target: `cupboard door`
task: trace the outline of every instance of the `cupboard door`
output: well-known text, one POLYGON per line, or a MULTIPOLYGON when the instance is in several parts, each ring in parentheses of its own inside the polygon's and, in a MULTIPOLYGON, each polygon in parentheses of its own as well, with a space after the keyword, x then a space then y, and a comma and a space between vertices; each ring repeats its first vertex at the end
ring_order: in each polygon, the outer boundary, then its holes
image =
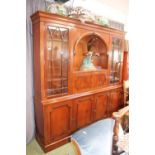
POLYGON ((49 124, 50 132, 50 133, 52 141, 55 140, 57 140, 65 137, 68 136, 71 130, 71 121, 72 109, 71 102, 67 101, 68 102, 58 103, 54 104, 56 105, 52 105, 52 108, 49 114, 49 118, 50 126, 49 124))
POLYGON ((96 94, 95 97, 95 106, 93 112, 94 110, 94 119, 95 121, 103 118, 107 116, 107 112, 108 100, 108 93, 98 93, 100 94, 96 94))
POLYGON ((76 109, 77 113, 76 114, 77 128, 80 128, 86 125, 91 123, 92 121, 92 109, 93 101, 93 97, 89 96, 90 97, 85 97, 78 99, 74 102, 76 102, 76 107, 77 111, 76 109))
POLYGON ((110 94, 110 113, 111 115, 113 111, 114 112, 118 110, 122 105, 122 89, 115 89, 117 90, 112 90, 110 94))

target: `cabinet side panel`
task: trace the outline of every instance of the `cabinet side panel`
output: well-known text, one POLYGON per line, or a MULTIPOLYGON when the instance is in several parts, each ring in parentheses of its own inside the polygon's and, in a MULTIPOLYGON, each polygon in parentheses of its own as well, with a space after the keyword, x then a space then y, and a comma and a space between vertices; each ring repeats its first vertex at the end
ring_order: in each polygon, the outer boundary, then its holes
POLYGON ((44 128, 43 113, 43 109, 41 101, 41 72, 40 51, 40 23, 37 23, 33 24, 33 52, 34 68, 34 95, 35 103, 34 101, 35 112, 35 116, 36 130, 36 134, 40 141, 44 144, 44 128))
POLYGON ((34 105, 35 109, 35 121, 36 125, 35 123, 36 127, 36 134, 39 139, 41 142, 42 143, 44 144, 45 140, 44 142, 44 128, 43 113, 43 108, 41 102, 39 100, 35 99, 35 107, 34 105))
POLYGON ((40 40, 39 42, 40 32, 39 34, 40 30, 40 25, 38 24, 33 24, 33 49, 34 65, 34 95, 38 97, 41 97, 41 78, 40 73, 41 71, 40 66, 40 40))

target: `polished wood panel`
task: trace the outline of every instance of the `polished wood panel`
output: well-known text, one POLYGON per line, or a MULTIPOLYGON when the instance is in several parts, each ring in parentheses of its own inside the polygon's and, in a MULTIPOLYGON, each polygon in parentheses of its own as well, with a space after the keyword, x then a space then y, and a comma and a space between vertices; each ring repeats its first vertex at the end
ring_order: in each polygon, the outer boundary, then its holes
POLYGON ((49 112, 50 126, 51 132, 50 130, 51 141, 56 140, 57 140, 64 137, 70 133, 71 131, 71 122, 70 120, 72 116, 72 107, 71 102, 68 101, 63 103, 59 103, 52 105, 52 106, 49 112))
POLYGON ((115 89, 117 90, 112 90, 110 93, 110 100, 109 105, 110 103, 110 114, 111 116, 112 112, 114 112, 118 110, 118 109, 122 107, 120 106, 123 106, 123 90, 121 89, 115 89))
POLYGON ((102 88, 107 85, 107 78, 106 78, 108 73, 107 72, 107 71, 102 70, 104 71, 98 71, 100 72, 95 71, 91 72, 75 72, 74 75, 73 91, 73 93, 78 93, 87 91, 94 90, 98 88, 102 88))
POLYGON ((94 113, 94 119, 95 121, 103 118, 107 117, 107 110, 109 97, 109 93, 105 92, 107 93, 100 93, 95 95, 95 108, 93 109, 94 113))
POLYGON ((40 138, 40 139, 44 144, 44 120, 43 117, 44 119, 43 112, 43 105, 39 102, 41 102, 40 99, 35 98, 34 100, 35 114, 35 120, 36 132, 40 138))
POLYGON ((77 128, 79 128, 87 125, 91 123, 92 121, 92 115, 93 117, 92 113, 93 99, 93 97, 91 96, 87 96, 89 97, 84 97, 76 100, 75 102, 77 109, 76 122, 77 120, 77 128))

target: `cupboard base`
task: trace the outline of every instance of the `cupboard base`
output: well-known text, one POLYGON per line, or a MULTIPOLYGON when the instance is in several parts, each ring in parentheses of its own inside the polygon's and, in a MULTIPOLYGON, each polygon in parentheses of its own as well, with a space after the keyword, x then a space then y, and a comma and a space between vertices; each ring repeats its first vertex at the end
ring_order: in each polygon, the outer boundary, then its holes
POLYGON ((71 137, 69 136, 60 140, 59 140, 47 145, 44 145, 43 143, 37 135, 36 134, 36 139, 39 144, 44 152, 46 153, 55 149, 67 143, 71 142, 71 137))

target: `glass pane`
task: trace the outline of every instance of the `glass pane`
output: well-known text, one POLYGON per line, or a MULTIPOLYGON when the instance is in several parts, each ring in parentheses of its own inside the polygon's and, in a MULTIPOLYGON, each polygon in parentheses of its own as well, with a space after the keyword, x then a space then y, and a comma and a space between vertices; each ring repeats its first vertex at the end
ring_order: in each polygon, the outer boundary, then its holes
POLYGON ((62 95, 67 93, 68 91, 68 29, 60 27, 56 27, 48 26, 47 29, 47 52, 46 56, 47 68, 46 67, 47 75, 47 95, 62 95))
POLYGON ((110 79, 110 83, 114 83, 119 82, 120 78, 121 60, 121 40, 117 38, 113 38, 112 45, 111 60, 111 66, 110 79))

